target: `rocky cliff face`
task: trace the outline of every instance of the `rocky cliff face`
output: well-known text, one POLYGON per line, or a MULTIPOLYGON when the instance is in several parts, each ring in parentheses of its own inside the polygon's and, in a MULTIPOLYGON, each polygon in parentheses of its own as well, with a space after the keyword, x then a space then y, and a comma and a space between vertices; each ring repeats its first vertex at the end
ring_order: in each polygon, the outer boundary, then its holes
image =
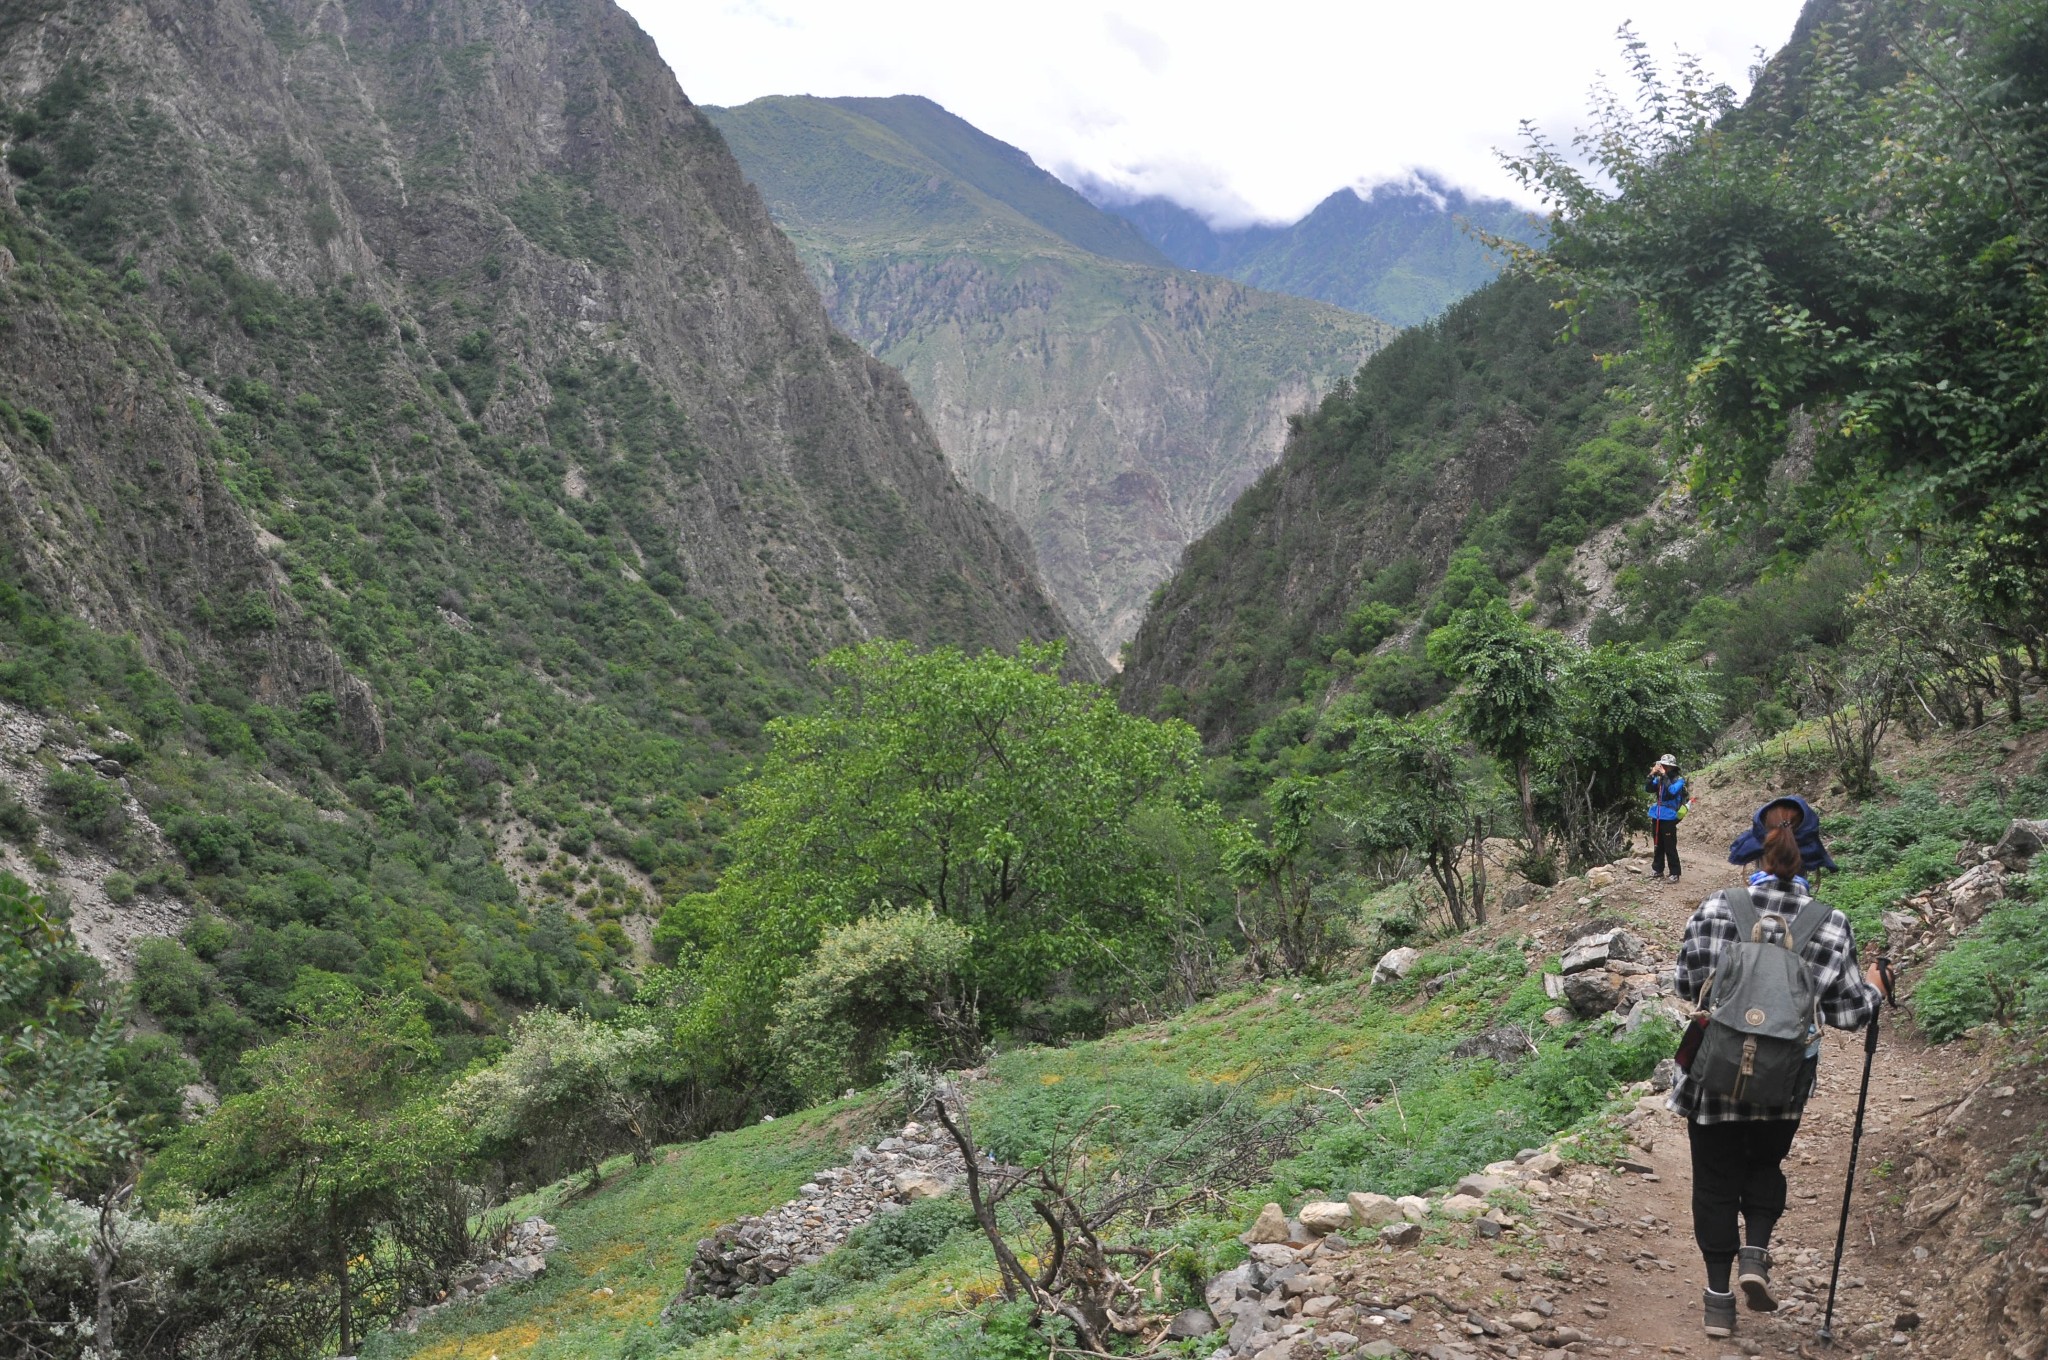
POLYGON ((1374 319, 1170 267, 1128 227, 1041 171, 1024 156, 924 100, 770 99, 712 114, 811 266, 838 325, 905 374, 961 475, 1025 525, 1055 596, 1103 650, 1113 652, 1134 633, 1150 595, 1181 553, 1279 453, 1287 419, 1351 372, 1394 332, 1374 319))
POLYGON ((795 256, 707 123, 627 15, 602 0, 507 5, 37 0, 0 19, 0 84, 10 103, 0 393, 50 426, 5 428, 6 539, 19 569, 46 594, 100 624, 142 632, 171 667, 229 654, 278 694, 349 687, 344 670, 378 676, 368 638, 352 646, 332 607, 355 592, 324 562, 320 543, 431 567, 397 573, 453 618, 504 576, 546 578, 601 562, 621 587, 659 595, 663 612, 738 640, 764 663, 791 668, 830 644, 877 634, 1000 645, 1066 631, 1038 584, 1029 548, 999 513, 953 478, 902 380, 836 334, 795 256))

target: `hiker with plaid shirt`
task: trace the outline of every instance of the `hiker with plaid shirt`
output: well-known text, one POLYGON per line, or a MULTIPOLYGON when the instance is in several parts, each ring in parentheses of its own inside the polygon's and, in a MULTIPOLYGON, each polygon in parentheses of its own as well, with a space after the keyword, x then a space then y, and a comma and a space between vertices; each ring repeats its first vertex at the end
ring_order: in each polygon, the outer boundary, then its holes
MULTIPOLYGON (((1740 1259, 1739 1284, 1752 1311, 1772 1311, 1778 1306, 1769 1289, 1769 1239, 1786 1206, 1788 1189, 1783 1167, 1817 1072, 1821 1037, 1814 1031, 1797 1099, 1783 1106, 1753 1105, 1705 1090, 1683 1072, 1670 1094, 1667 1107, 1687 1120, 1692 1163, 1694 1232, 1707 1268, 1706 1331, 1709 1336, 1728 1337, 1735 1326, 1735 1303, 1729 1277, 1740 1259)), ((1784 942, 1787 927, 1811 899, 1801 841, 1810 842, 1815 863, 1830 863, 1818 839, 1818 818, 1802 800, 1787 798, 1765 805, 1756 815, 1756 831, 1736 843, 1730 858, 1761 851, 1762 871, 1749 877, 1748 890, 1765 942, 1784 942)), ((1883 996, 1876 966, 1859 970, 1853 931, 1842 913, 1831 908, 1801 953, 1815 986, 1822 1022, 1843 1030, 1859 1030, 1875 1017, 1883 996)), ((1739 939, 1737 921, 1723 890, 1704 900, 1685 926, 1675 968, 1676 993, 1697 1004, 1725 950, 1739 939)))

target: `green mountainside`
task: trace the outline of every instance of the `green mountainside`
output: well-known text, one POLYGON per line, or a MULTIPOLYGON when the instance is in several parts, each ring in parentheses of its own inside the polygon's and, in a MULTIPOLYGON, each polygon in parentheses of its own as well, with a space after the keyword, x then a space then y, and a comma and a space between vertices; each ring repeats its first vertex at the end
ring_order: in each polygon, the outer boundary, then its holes
POLYGON ((1186 715, 1214 740, 1245 736, 1275 702, 1330 678, 1331 657, 1340 650, 1368 675, 1362 683, 1385 686, 1396 707, 1419 707, 1441 694, 1443 681, 1380 645, 1432 605, 1456 553, 1478 551, 1485 581, 1523 571, 1550 547, 1574 545, 1591 528, 1644 507, 1661 473, 1662 462, 1643 451, 1591 500, 1567 473, 1577 451, 1628 418, 1607 397, 1611 381, 1597 357, 1630 337, 1625 316, 1595 313, 1570 343, 1559 343, 1553 293, 1541 284, 1510 277, 1456 304, 1443 318, 1405 332, 1299 425, 1284 455, 1185 556, 1131 645, 1121 684, 1125 703, 1139 710, 1186 715))
POLYGON ((1105 199, 1105 209, 1130 222, 1145 239, 1182 267, 1225 275, 1256 287, 1324 301, 1404 326, 1421 324, 1496 276, 1501 257, 1482 242, 1481 233, 1535 244, 1542 229, 1530 212, 1508 201, 1474 196, 1424 174, 1409 183, 1380 184, 1364 195, 1348 188, 1331 194, 1302 219, 1287 225, 1258 224, 1221 231, 1187 208, 1159 196, 1124 202, 1105 199))
MULTIPOLYGON (((604 1006, 627 991, 659 903, 716 876, 720 789, 760 751, 762 724, 817 692, 808 663, 831 647, 880 635, 975 648, 1070 636, 1012 522, 956 479, 901 379, 834 330, 793 251, 640 29, 605 0, 536 4, 227 3, 176 7, 158 22, 119 0, 37 0, 0 13, 0 554, 0 693, 15 728, 5 802, 20 811, 5 867, 62 891, 116 971, 139 966, 150 1006, 225 1081, 240 1049, 283 1022, 308 975, 421 996, 442 1031, 481 1035, 533 1001, 604 1006), (66 784, 61 749, 100 755, 105 788, 66 784), (143 919, 186 923, 185 944, 144 939, 143 919)), ((1075 640, 1069 670, 1104 674, 1093 648, 1075 640)))
POLYGON ((1047 175, 1017 149, 990 138, 925 99, 776 98, 709 113, 811 268, 837 324, 905 375, 959 474, 1025 525, 1055 598, 1110 653, 1134 632, 1151 590, 1278 450, 1286 419, 1346 375, 1393 333, 1386 325, 1323 305, 1177 269, 1128 226, 1047 175))

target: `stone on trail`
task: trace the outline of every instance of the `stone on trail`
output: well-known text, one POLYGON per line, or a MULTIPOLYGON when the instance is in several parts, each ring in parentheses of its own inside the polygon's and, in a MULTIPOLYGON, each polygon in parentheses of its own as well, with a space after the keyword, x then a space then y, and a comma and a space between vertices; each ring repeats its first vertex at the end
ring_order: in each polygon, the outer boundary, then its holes
POLYGON ((1401 1247, 1413 1245, 1421 1239, 1422 1229, 1419 1223, 1408 1221, 1383 1225, 1379 1233, 1379 1239, 1382 1244, 1394 1247, 1401 1247))
POLYGON ((1589 886, 1597 891, 1613 886, 1616 880, 1616 875, 1612 866, 1599 866, 1588 870, 1586 875, 1589 886))
POLYGON ((1452 1056, 1460 1059, 1483 1058, 1506 1064, 1528 1057, 1536 1051, 1533 1042, 1521 1025, 1509 1023, 1466 1038, 1454 1047, 1452 1056))
POLYGON ((1382 1338, 1366 1343, 1357 1353, 1372 1360, 1387 1360, 1400 1354, 1399 1348, 1392 1342, 1382 1338))
POLYGON ((1442 1213, 1449 1217, 1462 1220, 1474 1218, 1485 1212, 1489 1206, 1484 1199, 1465 1194, 1452 1194, 1439 1206, 1442 1213))
POLYGON ((2004 866, 1996 860, 1990 860, 1949 882, 1945 889, 1952 912, 1963 924, 1972 924, 1981 917, 1991 903, 2003 899, 2006 895, 2004 866))
POLYGON ((1566 996, 1572 1011, 1582 1019, 1588 1019, 1613 1012, 1621 999, 1621 992, 1606 972, 1601 971, 1572 974, 1566 980, 1566 996))
POLYGON ((1547 998, 1554 1001, 1563 1000, 1565 993, 1565 979, 1563 975, 1546 973, 1543 977, 1543 984, 1545 992, 1547 998))
POLYGON ((1483 1199, 1492 1192, 1506 1187, 1509 1182, 1505 1178, 1495 1175, 1474 1173, 1466 1175, 1457 1182, 1453 1189, 1453 1198, 1461 1196, 1483 1199))
POLYGON ((1277 1203, 1268 1203, 1263 1207, 1254 1223, 1239 1239, 1248 1244, 1284 1244, 1290 1239, 1291 1225, 1277 1203))
POLYGON ((1404 1196, 1396 1198, 1395 1205, 1409 1222, 1420 1223, 1430 1212, 1430 1203, 1428 1199, 1418 1196, 1404 1196))
POLYGON ((1525 1175, 1548 1177, 1555 1176, 1563 1168, 1563 1160, 1557 1153, 1549 1151, 1541 1151, 1522 1164, 1522 1169, 1525 1175))
POLYGON ((1353 1192, 1346 1197, 1353 1225, 1368 1228, 1402 1220, 1404 1216, 1399 1206, 1393 1198, 1382 1194, 1363 1192, 1353 1192))
POLYGON ((907 1200, 912 1200, 938 1197, 948 1193, 951 1187, 948 1182, 930 1174, 919 1172, 912 1172, 895 1176, 893 1183, 897 1195, 907 1200))
POLYGON ((2048 820, 2014 819, 2004 834, 1990 852, 1990 856, 2011 871, 2023 871, 2031 859, 2048 844, 2048 820))
POLYGON ((1352 1218, 1348 1204, 1334 1201, 1318 1201, 1302 1205, 1297 1215, 1300 1222, 1307 1229, 1319 1236, 1330 1234, 1351 1226, 1352 1218))
POLYGON ((1215 1320, 1206 1309, 1191 1308, 1178 1313, 1168 1325, 1167 1337, 1178 1340, 1209 1335, 1217 1329, 1215 1320))
POLYGON ((1611 961, 1616 962, 1635 961, 1641 957, 1640 944, 1627 930, 1617 927, 1587 935, 1573 942, 1561 957, 1561 971, 1568 976, 1604 966, 1611 961))
POLYGON ((1557 1006, 1549 1009, 1544 1012, 1541 1018, 1546 1025, 1554 1028, 1570 1023, 1571 1017, 1569 1010, 1562 1006, 1557 1006))
POLYGON ((1373 969, 1372 980, 1376 982, 1395 980, 1404 978, 1420 957, 1419 951, 1412 947, 1403 946, 1388 951, 1378 960, 1373 969))

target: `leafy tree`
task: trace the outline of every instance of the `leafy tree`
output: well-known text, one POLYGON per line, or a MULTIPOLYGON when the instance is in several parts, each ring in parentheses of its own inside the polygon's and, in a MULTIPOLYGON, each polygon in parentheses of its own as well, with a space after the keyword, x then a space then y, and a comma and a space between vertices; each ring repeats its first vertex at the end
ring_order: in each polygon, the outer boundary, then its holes
POLYGON ((1200 825, 1212 814, 1200 794, 1198 741, 1190 727, 1124 715, 1103 690, 1060 681, 1061 648, 1025 646, 1014 657, 877 643, 835 652, 824 663, 841 681, 817 713, 771 723, 773 745, 758 774, 737 792, 743 819, 732 835, 733 862, 714 893, 684 899, 664 917, 659 939, 665 948, 699 957, 705 989, 687 1038, 702 1051, 735 1060, 766 1030, 784 981, 803 970, 826 931, 900 903, 922 903, 975 938, 963 975, 989 1019, 1012 1024, 1055 989, 1115 986, 1155 966, 1168 924, 1173 885, 1151 838, 1137 834, 1133 817, 1145 809, 1200 825))
POLYGON ((2042 231, 2048 130, 2048 11, 2030 0, 1920 5, 1884 0, 1849 11, 1767 72, 1747 108, 1688 63, 1669 85, 1633 34, 1623 31, 1638 90, 1634 102, 1609 94, 1576 144, 1589 165, 1532 132, 1512 167, 1553 206, 1550 246, 1533 266, 1563 283, 1581 307, 1598 295, 1641 301, 1651 322, 1644 354, 1662 380, 1667 408, 1699 446, 1692 481, 1724 513, 1756 512, 1771 472, 1811 433, 1816 445, 1808 495, 1849 519, 1878 504, 1896 527, 1952 543, 1973 592, 2017 630, 2038 637, 2048 578, 2048 385, 2040 381, 2048 335, 2048 238, 2042 231))
POLYGON ((493 1064, 468 1074, 448 1091, 444 1106, 451 1118, 475 1133, 484 1150, 507 1162, 524 1155, 531 1180, 543 1178, 565 1163, 587 1169, 593 1187, 601 1180, 601 1159, 624 1145, 644 1159, 651 1145, 645 1126, 647 1100, 644 1064, 661 1042, 655 1030, 643 1027, 608 1027, 579 1014, 542 1010, 524 1016, 512 1026, 507 1052, 493 1064))
POLYGON ((1577 654, 1562 675, 1562 722, 1558 740, 1546 749, 1544 765, 1555 782, 1563 824, 1575 864, 1604 863, 1618 856, 1625 845, 1629 820, 1641 799, 1643 779, 1659 754, 1694 750, 1714 729, 1718 705, 1706 672, 1680 652, 1606 644, 1577 654))
POLYGON ((1475 890, 1473 856, 1483 813, 1468 758, 1452 722, 1440 715, 1420 719, 1366 718, 1356 723, 1351 746, 1351 762, 1332 795, 1332 810, 1343 825, 1346 842, 1355 853, 1383 860, 1411 857, 1420 861, 1440 894, 1455 930, 1486 920, 1483 890, 1475 890))
POLYGON ((1562 637, 1533 628, 1503 601, 1494 601, 1459 615, 1429 639, 1431 660, 1463 681, 1464 689, 1457 711, 1461 726, 1479 749, 1511 766, 1515 776, 1524 830, 1533 857, 1543 857, 1543 836, 1532 787, 1536 760, 1543 747, 1557 739, 1560 729, 1560 680, 1573 650, 1562 637))
POLYGON ((0 873, 0 1282, 10 1273, 14 1244, 53 1191, 125 1151, 126 1137, 117 1119, 118 1089, 107 1068, 120 1031, 118 1017, 107 1011, 94 1015, 86 1002, 92 965, 26 884, 11 874, 0 873))
POLYGON ((850 1084, 865 1085, 879 1079, 886 1054, 895 1047, 919 1051, 949 1065, 971 1060, 981 1046, 975 995, 961 980, 974 943, 971 933, 925 906, 885 910, 827 930, 805 969, 785 983, 769 1037, 790 1079, 809 1098, 823 1098, 850 1084))
POLYGON ((467 1253, 466 1197, 449 1175, 470 1152, 470 1136, 429 1097, 426 1086, 440 1056, 418 1002, 405 998, 373 999, 346 994, 309 1013, 289 1036, 249 1053, 243 1062, 251 1090, 230 1098, 165 1151, 152 1170, 155 1192, 169 1198, 181 1193, 229 1205, 264 1226, 278 1256, 275 1273, 300 1285, 285 1296, 318 1318, 313 1335, 331 1331, 341 1354, 352 1353, 359 1329, 357 1309, 366 1300, 379 1312, 395 1312, 407 1289, 416 1289, 467 1253))
POLYGON ((1226 837, 1223 865, 1236 884, 1236 922, 1248 948, 1253 971, 1263 973, 1274 964, 1287 973, 1307 972, 1322 962, 1340 937, 1315 896, 1313 827, 1322 809, 1323 792, 1313 779, 1283 778, 1270 785, 1265 793, 1270 827, 1262 840, 1248 823, 1240 822, 1226 837))

